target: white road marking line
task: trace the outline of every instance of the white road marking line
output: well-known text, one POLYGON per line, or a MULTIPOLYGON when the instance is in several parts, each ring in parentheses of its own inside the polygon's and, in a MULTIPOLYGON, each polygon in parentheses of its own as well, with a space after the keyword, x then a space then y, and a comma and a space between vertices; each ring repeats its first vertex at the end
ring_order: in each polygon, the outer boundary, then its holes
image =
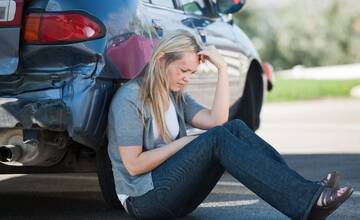
POLYGON ((80 180, 96 180, 99 178, 95 175, 88 175, 82 176, 82 174, 67 174, 69 175, 63 174, 8 174, 1 174, 0 177, 0 181, 8 179, 16 178, 21 177, 27 178, 46 179, 58 179, 75 180, 73 179, 80 180))
POLYGON ((224 207, 241 206, 250 205, 258 203, 260 201, 257 199, 253 200, 244 200, 230 201, 214 202, 203 203, 198 206, 202 208, 215 207, 224 207))
MULTIPOLYGON (((220 181, 216 184, 219 186, 244 186, 244 185, 238 182, 221 181, 220 181)), ((352 196, 355 197, 360 197, 360 191, 354 191, 352 196)))
POLYGON ((219 181, 217 184, 217 185, 222 186, 244 186, 244 185, 238 182, 234 182, 224 181, 219 181))
POLYGON ((53 179, 63 179, 70 180, 74 179, 79 180, 98 180, 98 177, 96 176, 89 175, 83 176, 82 177, 80 173, 79 175, 73 174, 66 175, 62 174, 45 174, 47 175, 42 174, 38 176, 37 177, 35 173, 34 175, 32 176, 36 178, 53 179))
POLYGON ((24 176, 27 174, 1 174, 0 177, 0 181, 2 181, 15 178, 24 176))
POLYGON ((352 195, 354 197, 360 197, 360 191, 354 191, 352 195))

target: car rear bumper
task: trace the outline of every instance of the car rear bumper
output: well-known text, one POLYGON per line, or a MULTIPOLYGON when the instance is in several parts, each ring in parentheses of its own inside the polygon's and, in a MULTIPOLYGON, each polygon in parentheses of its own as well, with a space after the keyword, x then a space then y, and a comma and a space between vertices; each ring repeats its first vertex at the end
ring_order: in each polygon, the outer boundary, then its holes
POLYGON ((0 98, 0 128, 12 128, 17 127, 27 129, 38 127, 43 128, 48 130, 59 131, 65 131, 69 122, 70 115, 69 110, 61 100, 34 100, 11 98, 0 98))

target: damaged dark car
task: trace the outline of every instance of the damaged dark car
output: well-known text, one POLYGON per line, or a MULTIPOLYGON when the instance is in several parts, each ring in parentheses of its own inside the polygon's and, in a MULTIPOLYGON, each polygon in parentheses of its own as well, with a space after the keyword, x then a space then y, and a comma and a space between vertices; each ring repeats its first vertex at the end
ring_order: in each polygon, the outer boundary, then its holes
MULTIPOLYGON (((253 131, 259 127, 260 121, 259 117, 263 101, 264 92, 271 88, 271 72, 267 64, 262 63, 253 45, 241 29, 234 24, 231 15, 241 9, 246 1, 220 0, 124 0, 119 1, 109 0, 98 1, 78 0, 0 0, 0 173, 53 173, 76 172, 97 172, 105 200, 111 207, 120 207, 114 189, 111 165, 106 152, 107 143, 106 136, 107 114, 112 95, 122 84, 136 76, 147 62, 156 43, 166 33, 179 28, 189 30, 206 44, 215 45, 223 55, 229 67, 231 98, 230 118, 241 118, 253 131)), ((212 67, 208 66, 195 76, 187 90, 198 101, 209 106, 212 100, 216 83, 216 76, 212 67)))

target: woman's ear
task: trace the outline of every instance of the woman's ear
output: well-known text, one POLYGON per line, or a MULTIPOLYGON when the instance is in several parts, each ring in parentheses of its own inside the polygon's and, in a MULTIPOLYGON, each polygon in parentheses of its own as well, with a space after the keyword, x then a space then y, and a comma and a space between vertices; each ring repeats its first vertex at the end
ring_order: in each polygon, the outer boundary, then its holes
POLYGON ((165 53, 164 52, 160 52, 158 56, 157 55, 157 59, 156 59, 158 63, 161 63, 165 57, 165 53))

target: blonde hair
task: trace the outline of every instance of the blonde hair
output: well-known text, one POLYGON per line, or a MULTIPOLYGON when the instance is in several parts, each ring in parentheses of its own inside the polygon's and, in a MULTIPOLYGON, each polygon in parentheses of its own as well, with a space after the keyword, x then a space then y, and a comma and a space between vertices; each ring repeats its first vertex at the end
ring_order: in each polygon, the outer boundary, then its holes
MULTIPOLYGON (((192 52, 196 53, 201 50, 202 46, 199 40, 191 33, 185 30, 177 30, 165 35, 158 43, 154 49, 151 58, 145 70, 144 68, 142 84, 140 88, 140 98, 144 106, 149 107, 155 119, 159 134, 166 144, 171 142, 171 136, 165 122, 165 115, 164 102, 166 102, 169 97, 170 88, 169 87, 168 77, 166 73, 166 67, 171 63, 182 58, 185 52, 192 52), (160 55, 164 55, 164 62, 159 63, 157 62, 160 55)), ((181 97, 181 92, 176 95, 181 97)))

